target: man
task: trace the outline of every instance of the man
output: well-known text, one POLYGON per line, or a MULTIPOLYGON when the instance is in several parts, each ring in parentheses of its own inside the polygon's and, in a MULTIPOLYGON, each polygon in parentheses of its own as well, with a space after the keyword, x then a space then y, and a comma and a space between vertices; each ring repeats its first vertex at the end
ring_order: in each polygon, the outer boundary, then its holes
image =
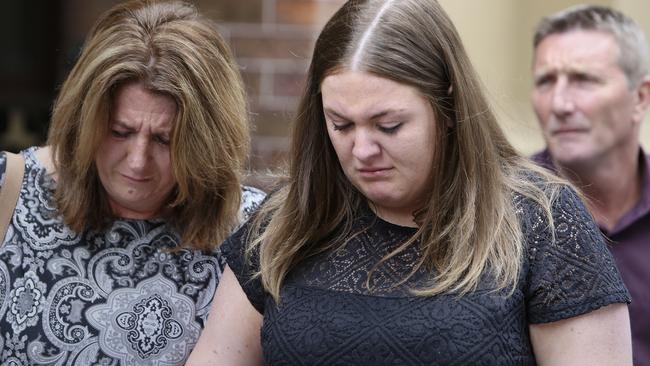
POLYGON ((599 6, 579 6, 570 8, 542 20, 537 29, 534 39, 534 86, 532 94, 533 105, 543 131, 547 149, 535 155, 533 159, 572 181, 585 195, 587 205, 603 232, 611 241, 611 249, 623 278, 632 296, 630 314, 635 365, 650 365, 650 240, 650 160, 644 153, 639 142, 640 126, 650 102, 650 78, 648 74, 648 51, 644 35, 634 21, 617 11, 599 6))

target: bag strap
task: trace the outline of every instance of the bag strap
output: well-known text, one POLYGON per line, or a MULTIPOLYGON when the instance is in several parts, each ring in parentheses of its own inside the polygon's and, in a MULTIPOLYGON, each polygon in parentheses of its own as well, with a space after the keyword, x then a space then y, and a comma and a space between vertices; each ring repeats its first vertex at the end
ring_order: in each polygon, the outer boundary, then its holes
POLYGON ((6 152, 6 166, 4 182, 0 188, 0 246, 4 243, 4 239, 14 211, 18 198, 24 174, 24 159, 22 154, 17 154, 6 152))

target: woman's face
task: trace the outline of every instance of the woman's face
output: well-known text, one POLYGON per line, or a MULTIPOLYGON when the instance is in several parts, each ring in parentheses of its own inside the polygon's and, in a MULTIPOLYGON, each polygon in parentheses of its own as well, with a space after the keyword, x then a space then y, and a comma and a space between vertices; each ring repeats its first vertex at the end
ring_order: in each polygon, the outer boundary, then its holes
POLYGON ((95 160, 100 180, 108 196, 109 203, 114 214, 119 217, 135 219, 149 219, 158 216, 162 207, 167 201, 176 183, 172 173, 169 143, 172 126, 176 113, 176 104, 172 98, 164 95, 148 92, 138 81, 119 86, 114 96, 109 124, 109 133, 104 138, 100 146, 95 160))
POLYGON ((413 213, 425 205, 434 155, 435 117, 430 103, 413 87, 365 72, 344 71, 326 77, 321 86, 322 99, 328 134, 336 152, 342 168, 350 182, 373 204, 377 214, 386 221, 401 225, 414 226, 413 213))

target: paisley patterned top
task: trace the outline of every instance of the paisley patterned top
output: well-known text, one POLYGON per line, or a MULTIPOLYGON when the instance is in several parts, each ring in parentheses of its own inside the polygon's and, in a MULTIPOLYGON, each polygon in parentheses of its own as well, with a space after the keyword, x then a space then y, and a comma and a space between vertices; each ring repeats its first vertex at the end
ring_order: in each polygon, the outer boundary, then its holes
POLYGON ((484 277, 476 290, 465 295, 445 294, 428 297, 414 296, 410 290, 422 286, 431 279, 432 272, 420 269, 407 283, 399 283, 411 271, 420 253, 416 244, 374 270, 367 287, 368 275, 380 259, 415 233, 415 229, 385 222, 366 209, 354 223, 354 235, 338 248, 307 259, 290 272, 281 289, 280 305, 263 290, 258 277, 250 278, 258 262, 254 255, 249 265, 242 255, 246 225, 225 242, 222 249, 251 303, 263 315, 262 344, 265 365, 532 365, 535 361, 529 336, 528 324, 550 322, 576 316, 609 304, 629 302, 629 295, 597 228, 573 191, 565 189, 554 204, 555 242, 538 207, 526 199, 517 196, 516 204, 527 241, 522 270, 514 293, 492 290, 488 276, 484 277))
MULTIPOLYGON (((0 253, 0 365, 182 365, 196 341, 207 317, 210 304, 225 262, 218 249, 214 253, 186 250, 171 252, 165 250, 177 244, 179 236, 161 220, 116 220, 106 232, 74 233, 61 222, 51 202, 54 183, 34 156, 34 148, 22 152, 26 160, 25 175, 17 205, 0 253)), ((240 215, 246 218, 265 195, 256 189, 243 187, 240 215)), ((4 153, 0 157, 0 182, 4 181, 6 161, 4 153)))

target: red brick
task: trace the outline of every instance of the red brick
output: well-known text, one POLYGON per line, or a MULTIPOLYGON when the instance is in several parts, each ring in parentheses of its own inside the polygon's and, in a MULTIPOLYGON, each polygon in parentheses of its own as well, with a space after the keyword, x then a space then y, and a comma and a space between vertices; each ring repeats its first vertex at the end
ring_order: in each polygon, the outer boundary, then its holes
POLYGON ((237 57, 254 57, 279 58, 310 57, 311 50, 313 42, 311 39, 274 39, 265 37, 260 34, 260 38, 251 38, 233 37, 231 40, 231 45, 237 57))
POLYGON ((264 0, 229 0, 225 1, 203 0, 197 0, 196 3, 198 8, 207 16, 217 21, 224 22, 258 23, 262 21, 262 6, 264 0))
POLYGON ((306 79, 306 75, 302 74, 294 73, 290 74, 276 73, 274 76, 274 82, 273 89, 274 95, 297 97, 301 95, 303 91, 306 79))
POLYGON ((288 136, 289 128, 293 118, 293 111, 278 112, 276 111, 266 111, 252 106, 253 111, 251 118, 254 129, 254 134, 262 136, 270 136, 277 137, 288 136))
POLYGON ((241 74, 245 87, 246 91, 249 96, 255 96, 259 95, 260 91, 260 81, 261 75, 257 72, 242 70, 241 74))
POLYGON ((319 8, 319 4, 312 0, 277 0, 276 5, 276 21, 279 23, 304 24, 313 24, 317 18, 319 8))
POLYGON ((318 13, 314 23, 319 29, 322 28, 329 19, 343 4, 346 0, 330 0, 326 1, 321 1, 319 4, 318 13))

